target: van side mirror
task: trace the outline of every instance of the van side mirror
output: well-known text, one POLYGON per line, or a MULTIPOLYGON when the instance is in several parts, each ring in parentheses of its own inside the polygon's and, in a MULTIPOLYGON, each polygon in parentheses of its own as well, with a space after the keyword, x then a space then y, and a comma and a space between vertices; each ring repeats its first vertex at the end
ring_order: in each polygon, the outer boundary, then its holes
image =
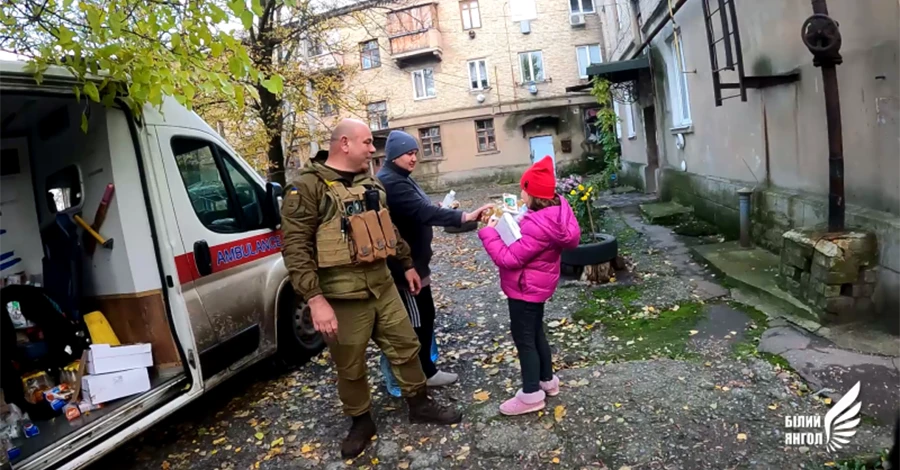
POLYGON ((266 187, 264 208, 266 220, 266 226, 274 230, 279 228, 281 223, 281 215, 280 210, 283 191, 282 187, 279 183, 267 182, 266 187))

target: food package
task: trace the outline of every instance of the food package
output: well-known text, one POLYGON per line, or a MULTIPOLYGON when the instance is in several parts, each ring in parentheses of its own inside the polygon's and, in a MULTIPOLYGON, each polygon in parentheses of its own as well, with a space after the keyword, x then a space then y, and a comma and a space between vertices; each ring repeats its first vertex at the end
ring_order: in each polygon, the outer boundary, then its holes
POLYGON ((89 412, 103 407, 102 403, 95 405, 86 400, 82 400, 81 402, 75 403, 76 402, 68 403, 63 409, 67 420, 71 421, 80 417, 89 412))
POLYGON ((23 386, 25 394, 25 398, 29 403, 34 404, 40 403, 44 398, 44 392, 54 387, 54 384, 46 373, 42 371, 39 371, 22 377, 23 386))
POLYGON ((62 410, 65 406, 74 396, 74 390, 67 384, 62 384, 44 392, 44 397, 54 411, 62 410))

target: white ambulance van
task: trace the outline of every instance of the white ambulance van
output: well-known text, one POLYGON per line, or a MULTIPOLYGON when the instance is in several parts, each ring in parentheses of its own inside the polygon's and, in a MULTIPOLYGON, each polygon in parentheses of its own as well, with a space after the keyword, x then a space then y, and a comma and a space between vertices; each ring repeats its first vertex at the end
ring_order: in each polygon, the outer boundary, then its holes
POLYGON ((38 410, 43 391, 34 396, 17 389, 27 373, 36 373, 56 385, 62 380, 53 369, 24 370, 24 366, 74 352, 68 343, 62 348, 59 338, 91 338, 86 329, 75 333, 84 315, 99 310, 121 344, 149 344, 152 356, 148 390, 108 402, 73 419, 37 411, 29 416, 40 433, 11 439, 11 466, 16 470, 76 469, 86 466, 241 370, 278 351, 288 360, 300 360, 323 347, 304 306, 297 303, 281 254, 280 185, 265 182, 204 120, 168 98, 160 110, 150 106, 137 118, 120 102, 111 108, 74 95, 74 78, 62 68, 48 69, 39 85, 21 62, 0 62, 0 171, 0 256, 4 317, 18 316, 19 324, 2 330, 4 408, 25 397, 22 407, 38 410), (44 322, 42 332, 35 333, 34 321, 23 320, 20 310, 44 322), (31 300, 9 300, 23 283, 31 300), (35 300, 51 299, 53 308, 33 308, 35 300), (77 217, 96 230, 97 238, 85 233, 77 217), (105 217, 97 221, 101 204, 106 206, 105 217), (82 131, 82 115, 87 117, 87 132, 82 131))

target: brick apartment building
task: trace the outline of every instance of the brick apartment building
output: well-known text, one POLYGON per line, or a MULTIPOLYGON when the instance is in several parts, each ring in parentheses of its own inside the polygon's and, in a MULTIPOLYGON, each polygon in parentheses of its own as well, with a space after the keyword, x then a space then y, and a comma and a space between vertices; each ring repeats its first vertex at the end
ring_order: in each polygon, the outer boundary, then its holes
MULTIPOLYGON (((595 131, 590 124, 596 112, 596 102, 586 91, 567 93, 565 88, 588 84, 586 68, 592 63, 602 62, 603 49, 600 16, 606 0, 571 0, 565 3, 546 0, 519 0, 512 2, 443 0, 416 2, 404 0, 393 2, 370 2, 332 11, 334 30, 328 32, 326 44, 309 46, 306 60, 317 67, 352 70, 347 85, 353 93, 366 94, 365 109, 339 109, 322 102, 318 116, 311 116, 311 125, 326 128, 339 117, 356 116, 368 121, 377 138, 386 137, 390 130, 401 129, 419 138, 422 148, 418 179, 433 188, 464 180, 498 178, 501 173, 521 173, 536 157, 552 156, 559 165, 593 150, 587 136, 595 131)), ((317 148, 301 149, 302 156, 314 154, 317 148)))

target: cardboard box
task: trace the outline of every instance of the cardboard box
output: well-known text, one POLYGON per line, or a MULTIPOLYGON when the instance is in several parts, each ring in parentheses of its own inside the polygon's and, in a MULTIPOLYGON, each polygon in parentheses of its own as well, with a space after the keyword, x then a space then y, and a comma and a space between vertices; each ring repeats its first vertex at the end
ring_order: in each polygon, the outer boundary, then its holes
POLYGON ((140 393, 150 390, 149 372, 147 368, 141 368, 104 374, 83 376, 82 381, 82 394, 85 400, 94 405, 140 393))
POLYGON ((132 345, 112 346, 105 344, 99 344, 91 345, 90 352, 87 363, 87 372, 92 375, 142 368, 151 367, 153 363, 151 351, 151 345, 146 343, 132 345))

